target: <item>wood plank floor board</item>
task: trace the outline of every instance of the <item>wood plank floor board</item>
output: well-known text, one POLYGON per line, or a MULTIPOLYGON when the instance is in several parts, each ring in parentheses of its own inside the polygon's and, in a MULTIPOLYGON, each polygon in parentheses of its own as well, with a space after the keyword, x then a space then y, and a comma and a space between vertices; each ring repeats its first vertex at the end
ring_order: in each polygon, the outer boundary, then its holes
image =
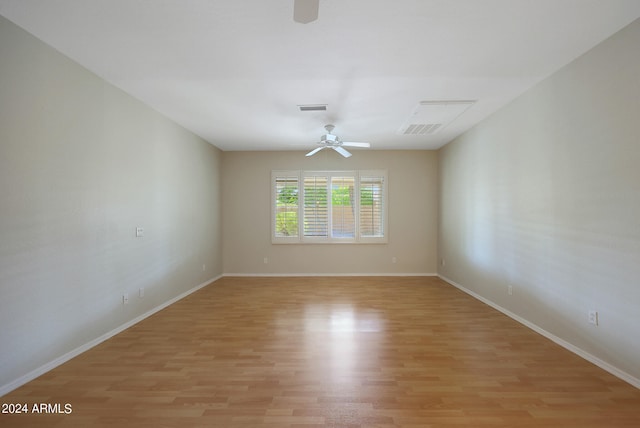
POLYGON ((287 427, 422 427, 640 427, 640 391, 435 277, 412 277, 226 278, 207 286, 0 399, 1 403, 71 403, 72 414, 0 415, 0 426, 15 427, 287 427))

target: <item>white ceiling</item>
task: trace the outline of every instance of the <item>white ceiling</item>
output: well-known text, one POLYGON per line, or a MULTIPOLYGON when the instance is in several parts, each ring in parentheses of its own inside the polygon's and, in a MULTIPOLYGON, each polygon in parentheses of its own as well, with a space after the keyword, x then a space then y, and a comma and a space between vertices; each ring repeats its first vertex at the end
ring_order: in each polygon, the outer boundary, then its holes
POLYGON ((639 17, 639 0, 320 0, 319 20, 305 25, 293 22, 293 0, 0 0, 0 13, 92 71, 224 150, 311 150, 329 122, 336 124, 335 134, 348 141, 368 141, 374 149, 432 149, 439 148, 547 76, 639 17), (433 135, 413 136, 397 134, 421 100, 478 100, 475 104, 444 129, 433 135), (299 104, 328 104, 327 112, 299 112, 299 104))

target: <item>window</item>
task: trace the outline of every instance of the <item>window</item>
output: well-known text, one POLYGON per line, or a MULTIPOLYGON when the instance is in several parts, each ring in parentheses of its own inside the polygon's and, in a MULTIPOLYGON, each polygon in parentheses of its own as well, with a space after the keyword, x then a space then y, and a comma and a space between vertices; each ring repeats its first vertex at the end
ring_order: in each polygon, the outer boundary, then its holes
POLYGON ((327 196, 327 177, 319 176, 303 177, 304 210, 302 215, 303 221, 303 236, 308 237, 328 237, 328 218, 329 208, 327 196))
POLYGON ((384 205, 383 198, 384 176, 360 176, 360 232, 362 237, 384 237, 384 220, 385 216, 383 212, 384 205))
POLYGON ((272 201, 273 205, 272 228, 272 243, 387 243, 386 184, 386 171, 272 171, 272 201))
POLYGON ((276 194, 275 203, 276 207, 275 212, 275 223, 274 236, 278 238, 289 237, 297 237, 299 232, 298 223, 298 176, 283 176, 281 177, 276 177, 275 184, 275 190, 276 194))

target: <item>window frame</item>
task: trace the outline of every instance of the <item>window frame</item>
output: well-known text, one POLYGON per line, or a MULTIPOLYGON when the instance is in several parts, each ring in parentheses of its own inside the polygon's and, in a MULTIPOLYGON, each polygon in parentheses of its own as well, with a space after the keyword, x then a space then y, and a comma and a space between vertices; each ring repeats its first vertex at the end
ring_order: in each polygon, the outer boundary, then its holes
POLYGON ((272 170, 271 175, 271 240, 273 244, 388 244, 388 177, 387 170, 380 170, 272 170), (305 212, 305 190, 304 181, 305 177, 326 177, 327 181, 326 187, 327 191, 327 236, 305 236, 304 226, 305 212), (354 228, 354 237, 333 237, 333 213, 332 178, 339 177, 353 178, 354 182, 354 228), (360 226, 362 193, 360 188, 363 177, 372 178, 381 178, 382 182, 381 213, 382 219, 381 223, 382 231, 382 236, 361 236, 362 231, 360 226), (297 187, 297 236, 278 236, 276 232, 278 205, 277 180, 282 179, 291 179, 296 177, 297 187))

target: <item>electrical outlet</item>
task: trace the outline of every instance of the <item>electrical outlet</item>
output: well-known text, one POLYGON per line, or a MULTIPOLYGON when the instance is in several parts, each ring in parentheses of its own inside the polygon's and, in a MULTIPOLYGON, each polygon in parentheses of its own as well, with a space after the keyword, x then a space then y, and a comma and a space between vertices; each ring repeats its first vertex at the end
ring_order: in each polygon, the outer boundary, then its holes
POLYGON ((206 271, 206 264, 203 264, 202 266, 202 270, 203 272, 206 271))
POLYGON ((508 287, 508 295, 513 295, 513 285, 509 284, 508 287))
POLYGON ((144 296, 144 291, 145 293, 144 287, 140 287, 142 288, 139 288, 139 298, 143 298, 144 296))
POLYGON ((266 257, 265 256, 263 260, 264 264, 268 264, 268 258, 266 257))
POLYGON ((598 312, 594 310, 590 310, 588 313, 588 319, 589 323, 594 325, 597 326, 599 325, 598 314, 598 312))
POLYGON ((136 227, 136 237, 143 237, 144 235, 144 228, 140 227, 136 227))
POLYGON ((122 297, 122 303, 123 305, 127 305, 129 302, 129 297, 128 293, 124 293, 122 297))
POLYGON ((397 259, 394 255, 394 257, 392 257, 392 263, 395 264, 397 263, 397 259))
POLYGON ((442 258, 441 261, 441 265, 444 266, 446 265, 446 262, 444 258, 442 258))

